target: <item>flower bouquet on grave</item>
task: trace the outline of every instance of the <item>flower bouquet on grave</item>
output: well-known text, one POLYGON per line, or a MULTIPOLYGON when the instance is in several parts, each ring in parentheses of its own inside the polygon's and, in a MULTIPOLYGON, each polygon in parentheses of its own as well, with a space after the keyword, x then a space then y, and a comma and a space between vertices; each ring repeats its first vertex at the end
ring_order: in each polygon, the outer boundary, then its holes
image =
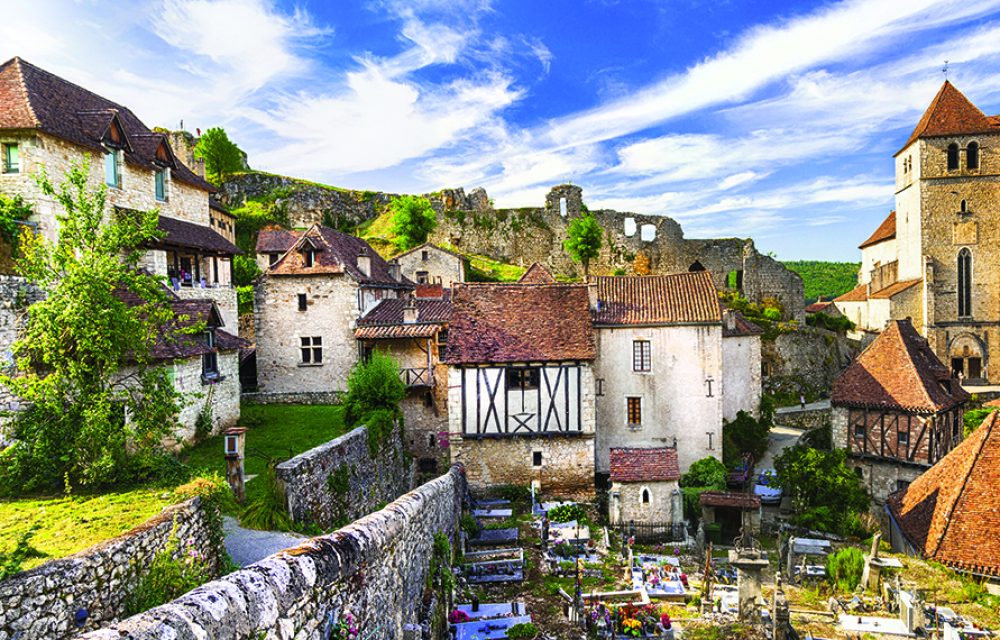
POLYGON ((360 637, 360 630, 357 624, 356 618, 349 612, 344 612, 330 630, 329 638, 332 640, 358 640, 360 637))
POLYGON ((458 624, 467 622, 471 621, 469 615, 465 612, 461 610, 456 609, 451 612, 448 617, 448 622, 451 624, 458 624))

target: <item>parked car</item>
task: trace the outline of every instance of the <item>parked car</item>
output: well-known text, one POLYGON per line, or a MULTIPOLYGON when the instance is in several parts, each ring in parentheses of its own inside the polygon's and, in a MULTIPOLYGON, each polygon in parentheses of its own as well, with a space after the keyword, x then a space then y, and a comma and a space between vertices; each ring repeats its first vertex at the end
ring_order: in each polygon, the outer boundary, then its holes
POLYGON ((765 469, 760 472, 754 487, 754 494, 759 497, 762 504, 776 505, 781 502, 782 494, 781 488, 775 486, 776 473, 774 469, 765 469))

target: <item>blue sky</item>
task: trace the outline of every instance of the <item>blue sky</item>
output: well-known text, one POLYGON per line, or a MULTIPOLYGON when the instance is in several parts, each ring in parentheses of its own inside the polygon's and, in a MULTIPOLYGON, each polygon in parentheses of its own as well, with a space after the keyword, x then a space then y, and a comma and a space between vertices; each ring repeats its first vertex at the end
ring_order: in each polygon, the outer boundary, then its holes
POLYGON ((949 78, 988 114, 1000 111, 1000 0, 848 0, 841 2, 782 2, 778 0, 522 0, 376 0, 369 2, 246 0, 8 0, 0 28, 0 60, 17 55, 129 106, 149 124, 194 129, 222 125, 248 153, 255 168, 361 189, 420 193, 448 186, 485 187, 498 206, 539 206, 551 185, 569 181, 582 186, 588 206, 671 216, 682 223, 687 237, 747 236, 782 259, 858 259, 857 246, 893 207, 892 158, 943 81, 942 61, 950 60, 949 78))

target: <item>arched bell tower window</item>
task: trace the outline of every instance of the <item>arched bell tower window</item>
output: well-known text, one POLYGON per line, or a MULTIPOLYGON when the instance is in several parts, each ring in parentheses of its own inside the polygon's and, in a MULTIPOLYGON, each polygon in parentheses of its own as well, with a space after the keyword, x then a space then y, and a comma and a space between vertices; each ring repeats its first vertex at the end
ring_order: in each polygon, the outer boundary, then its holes
POLYGON ((967 169, 979 169, 979 146, 977 142, 970 142, 967 147, 966 152, 966 159, 967 169))
POLYGON ((957 143, 950 143, 947 149, 947 170, 957 170, 959 167, 959 147, 957 143))
POLYGON ((971 294, 972 270, 972 258, 971 251, 967 248, 963 248, 958 255, 958 287, 958 317, 968 317, 972 316, 971 294))

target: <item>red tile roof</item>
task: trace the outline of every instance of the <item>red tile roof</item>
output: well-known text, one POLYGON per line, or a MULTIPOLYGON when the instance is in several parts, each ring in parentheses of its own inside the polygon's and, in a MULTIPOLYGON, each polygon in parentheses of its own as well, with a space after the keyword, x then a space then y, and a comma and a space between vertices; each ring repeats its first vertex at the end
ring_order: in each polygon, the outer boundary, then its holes
POLYGON ((418 298, 433 299, 441 299, 451 294, 446 291, 441 283, 429 284, 416 283, 414 291, 414 297, 418 298))
POLYGON ((596 352, 589 310, 589 295, 586 285, 562 284, 536 285, 524 284, 462 283, 452 289, 453 312, 449 328, 449 337, 445 361, 451 364, 480 364, 516 362, 594 360, 596 352))
POLYGON ((760 507, 760 500, 758 496, 742 493, 715 491, 707 491, 700 494, 699 498, 701 506, 722 507, 729 507, 745 509, 752 509, 760 507))
MULTIPOLYGON (((164 135, 152 131, 127 108, 102 97, 15 57, 0 65, 0 130, 37 130, 103 154, 102 139, 113 121, 118 121, 125 135, 125 162, 150 169, 156 165, 156 150, 162 144, 170 147, 164 135)), ((176 162, 170 152, 169 163, 172 169, 171 178, 212 193, 215 187, 195 174, 181 162, 176 162)))
POLYGON ((1000 129, 962 93, 946 80, 921 118, 908 140, 896 154, 897 155, 919 138, 958 135, 989 133, 1000 133, 1000 129))
POLYGON ((598 309, 593 319, 596 325, 640 325, 721 323, 722 313, 717 290, 708 271, 697 271, 669 275, 651 276, 614 276, 597 278, 598 309))
POLYGON ((557 282, 550 271, 543 265, 536 262, 531 264, 518 281, 519 283, 532 284, 549 284, 557 282))
POLYGON ((284 255, 266 271, 268 275, 317 275, 345 273, 361 284, 401 289, 411 289, 415 285, 402 275, 398 281, 391 275, 389 264, 364 240, 324 226, 315 225, 306 231, 288 231, 280 229, 266 229, 259 232, 257 246, 259 252, 274 253, 283 251, 284 255), (312 267, 306 267, 303 249, 307 244, 315 249, 315 261, 312 267), (358 257, 364 253, 370 257, 370 274, 366 275, 358 268, 358 257), (268 248, 262 251, 261 247, 268 248))
POLYGON ((945 365, 937 358, 924 338, 919 335, 909 319, 891 321, 887 327, 833 383, 832 403, 838 406, 897 410, 920 413, 934 413, 950 409, 965 402, 969 397, 945 365))
POLYGON ((867 284, 860 284, 850 291, 834 299, 834 302, 863 302, 868 299, 867 290, 867 284))
POLYGON ((831 301, 824 301, 820 300, 816 302, 805 307, 805 312, 811 314, 825 312, 823 311, 834 303, 831 301))
POLYGON ((676 448, 610 448, 610 481, 615 482, 649 482, 678 480, 680 476, 679 465, 676 448))
POLYGON ((1000 444, 1000 413, 993 411, 971 435, 915 480, 903 491, 890 495, 888 505, 893 517, 906 537, 925 557, 962 570, 1000 577, 1000 444))
POLYGON ((743 337, 764 334, 763 329, 748 320, 741 314, 735 310, 727 309, 725 313, 727 317, 723 324, 723 337, 743 337), (731 315, 733 320, 733 327, 729 328, 728 316, 731 315))
POLYGON ((859 249, 863 249, 870 246, 892 239, 896 238, 896 212, 893 210, 881 223, 877 229, 873 232, 871 236, 859 245, 859 249))
MULTIPOLYGON (((452 304, 450 299, 412 299, 397 298, 381 300, 366 314, 357 321, 358 330, 355 336, 370 335, 384 335, 389 338, 389 332, 379 332, 367 331, 358 333, 362 328, 389 327, 411 328, 420 324, 429 329, 430 333, 423 332, 420 336, 431 335, 438 329, 448 324, 452 314, 452 304), (416 323, 407 324, 403 322, 404 308, 409 304, 414 304, 418 312, 416 323)), ((413 332, 402 331, 398 333, 402 336, 413 332)))
POLYGON ((889 299, 902 292, 909 289, 914 286, 921 283, 922 279, 913 279, 915 280, 900 281, 892 284, 869 295, 870 299, 889 299))
MULTIPOLYGON (((177 299, 170 302, 171 308, 175 315, 175 319, 170 328, 164 331, 160 338, 149 352, 155 360, 164 360, 185 359, 199 356, 212 352, 212 348, 208 347, 200 333, 184 333, 183 330, 203 321, 207 327, 219 327, 222 323, 217 307, 213 301, 208 299, 195 299, 185 300, 177 299)), ((215 328, 215 342, 218 352, 233 351, 247 345, 245 341, 219 328, 215 328)))

